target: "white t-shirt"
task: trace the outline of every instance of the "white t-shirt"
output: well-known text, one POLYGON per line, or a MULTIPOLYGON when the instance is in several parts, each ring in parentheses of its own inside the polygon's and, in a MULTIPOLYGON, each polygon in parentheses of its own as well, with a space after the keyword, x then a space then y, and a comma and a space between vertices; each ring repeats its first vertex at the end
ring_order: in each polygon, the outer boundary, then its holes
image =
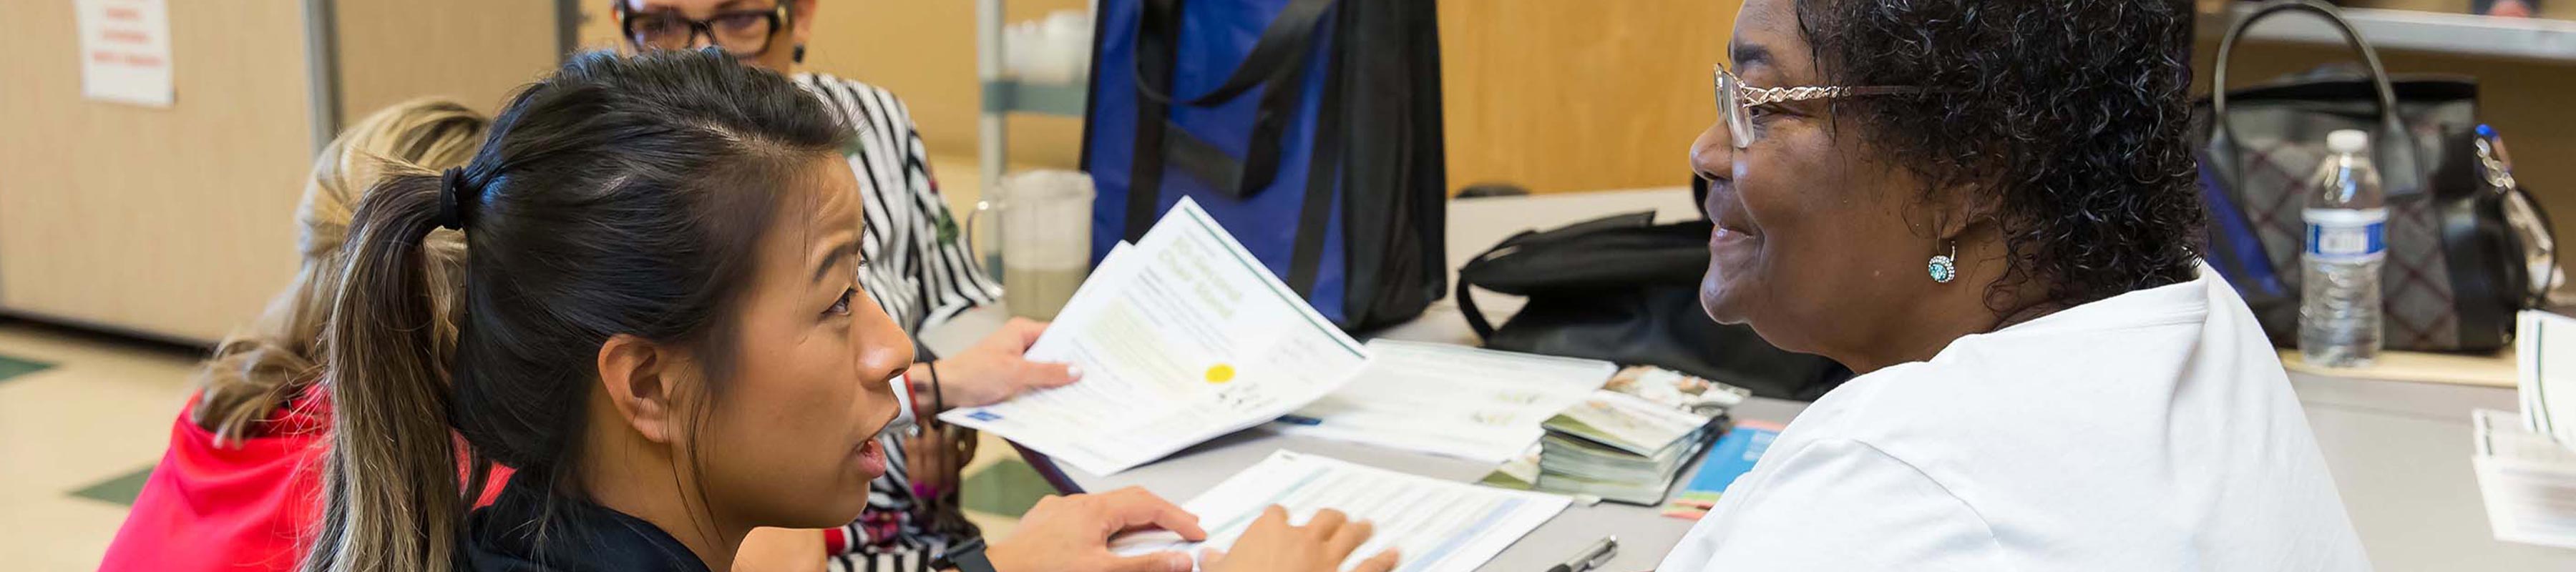
POLYGON ((1659 570, 2363 570, 2369 567, 2307 422, 2277 357, 2239 297, 2204 265, 2197 281, 2127 293, 1954 342, 1930 361, 1896 365, 1853 379, 1807 408, 1664 561, 1659 570))

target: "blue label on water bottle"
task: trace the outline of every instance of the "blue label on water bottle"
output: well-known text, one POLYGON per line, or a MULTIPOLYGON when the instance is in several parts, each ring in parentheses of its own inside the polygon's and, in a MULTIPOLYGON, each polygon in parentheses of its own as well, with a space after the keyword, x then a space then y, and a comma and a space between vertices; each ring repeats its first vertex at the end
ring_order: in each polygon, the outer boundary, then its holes
POLYGON ((2386 209, 2308 209, 2303 212, 2303 219, 2307 223, 2306 254, 2309 258, 2353 262, 2375 260, 2385 255, 2385 232, 2386 209))

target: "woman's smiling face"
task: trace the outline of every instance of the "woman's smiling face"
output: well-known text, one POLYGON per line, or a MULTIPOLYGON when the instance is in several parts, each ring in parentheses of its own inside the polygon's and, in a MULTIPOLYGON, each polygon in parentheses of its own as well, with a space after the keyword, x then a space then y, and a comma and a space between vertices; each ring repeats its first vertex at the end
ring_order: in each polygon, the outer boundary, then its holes
MULTIPOLYGON (((1923 268, 1936 247, 1930 216, 1908 216, 1922 201, 1927 185, 1878 153, 1854 122, 1834 120, 1830 99, 1760 106, 1746 111, 1754 140, 1738 150, 1722 118, 1703 132, 1690 149, 1692 167, 1711 184, 1705 206, 1716 227, 1710 240, 1710 265, 1699 291, 1703 309, 1717 322, 1750 325, 1768 341, 1787 350, 1833 355, 1837 349, 1860 345, 1932 285, 1923 268)), ((1754 88, 1825 85, 1792 0, 1750 0, 1739 13, 1728 68, 1754 88)))

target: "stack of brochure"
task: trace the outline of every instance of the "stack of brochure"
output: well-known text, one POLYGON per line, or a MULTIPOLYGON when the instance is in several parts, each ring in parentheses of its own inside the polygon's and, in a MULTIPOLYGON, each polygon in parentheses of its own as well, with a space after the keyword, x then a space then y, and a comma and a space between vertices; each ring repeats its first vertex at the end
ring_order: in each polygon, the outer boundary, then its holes
POLYGON ((2576 308, 2558 308, 2523 310, 2518 316, 2515 355, 2517 362, 2517 386, 2522 424, 2524 428, 2543 437, 2563 444, 2576 443, 2576 317, 2570 317, 2576 308))
POLYGON ((1785 427, 1778 424, 1747 420, 1738 422, 1714 444, 1701 462, 1699 470, 1665 507, 1665 516, 1695 520, 1704 516, 1722 499, 1724 491, 1739 478, 1748 473, 1785 427))
POLYGON ((1615 377, 1608 386, 1544 422, 1534 488, 1544 491, 1593 496, 1609 501, 1645 505, 1659 505, 1676 477, 1712 438, 1724 430, 1725 409, 1742 400, 1747 391, 1654 368, 1632 368, 1615 377))
POLYGON ((1542 422, 1599 389, 1619 368, 1611 362, 1496 351, 1462 346, 1377 339, 1365 344, 1371 361, 1342 388, 1271 425, 1285 433, 1437 454, 1492 464, 1503 463, 1532 448, 1543 434, 1542 422))
POLYGON ((2576 454, 2543 434, 2530 431, 2521 415, 2502 411, 2478 410, 2473 413, 2474 445, 2473 465, 2495 539, 2576 549, 2576 476, 2576 454))
POLYGON ((2576 549, 2576 447, 2576 393, 2576 319, 2566 307, 2522 311, 2518 317, 2517 343, 2519 412, 2473 410, 2473 465, 2495 539, 2576 549))

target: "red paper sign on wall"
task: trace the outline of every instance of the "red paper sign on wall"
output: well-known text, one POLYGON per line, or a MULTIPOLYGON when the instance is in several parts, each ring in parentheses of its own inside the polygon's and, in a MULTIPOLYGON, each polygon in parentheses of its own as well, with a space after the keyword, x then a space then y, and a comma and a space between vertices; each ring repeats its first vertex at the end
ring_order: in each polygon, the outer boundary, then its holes
POLYGON ((84 95, 91 99, 165 108, 173 106, 174 94, 171 48, 166 0, 75 0, 79 31, 84 95))

